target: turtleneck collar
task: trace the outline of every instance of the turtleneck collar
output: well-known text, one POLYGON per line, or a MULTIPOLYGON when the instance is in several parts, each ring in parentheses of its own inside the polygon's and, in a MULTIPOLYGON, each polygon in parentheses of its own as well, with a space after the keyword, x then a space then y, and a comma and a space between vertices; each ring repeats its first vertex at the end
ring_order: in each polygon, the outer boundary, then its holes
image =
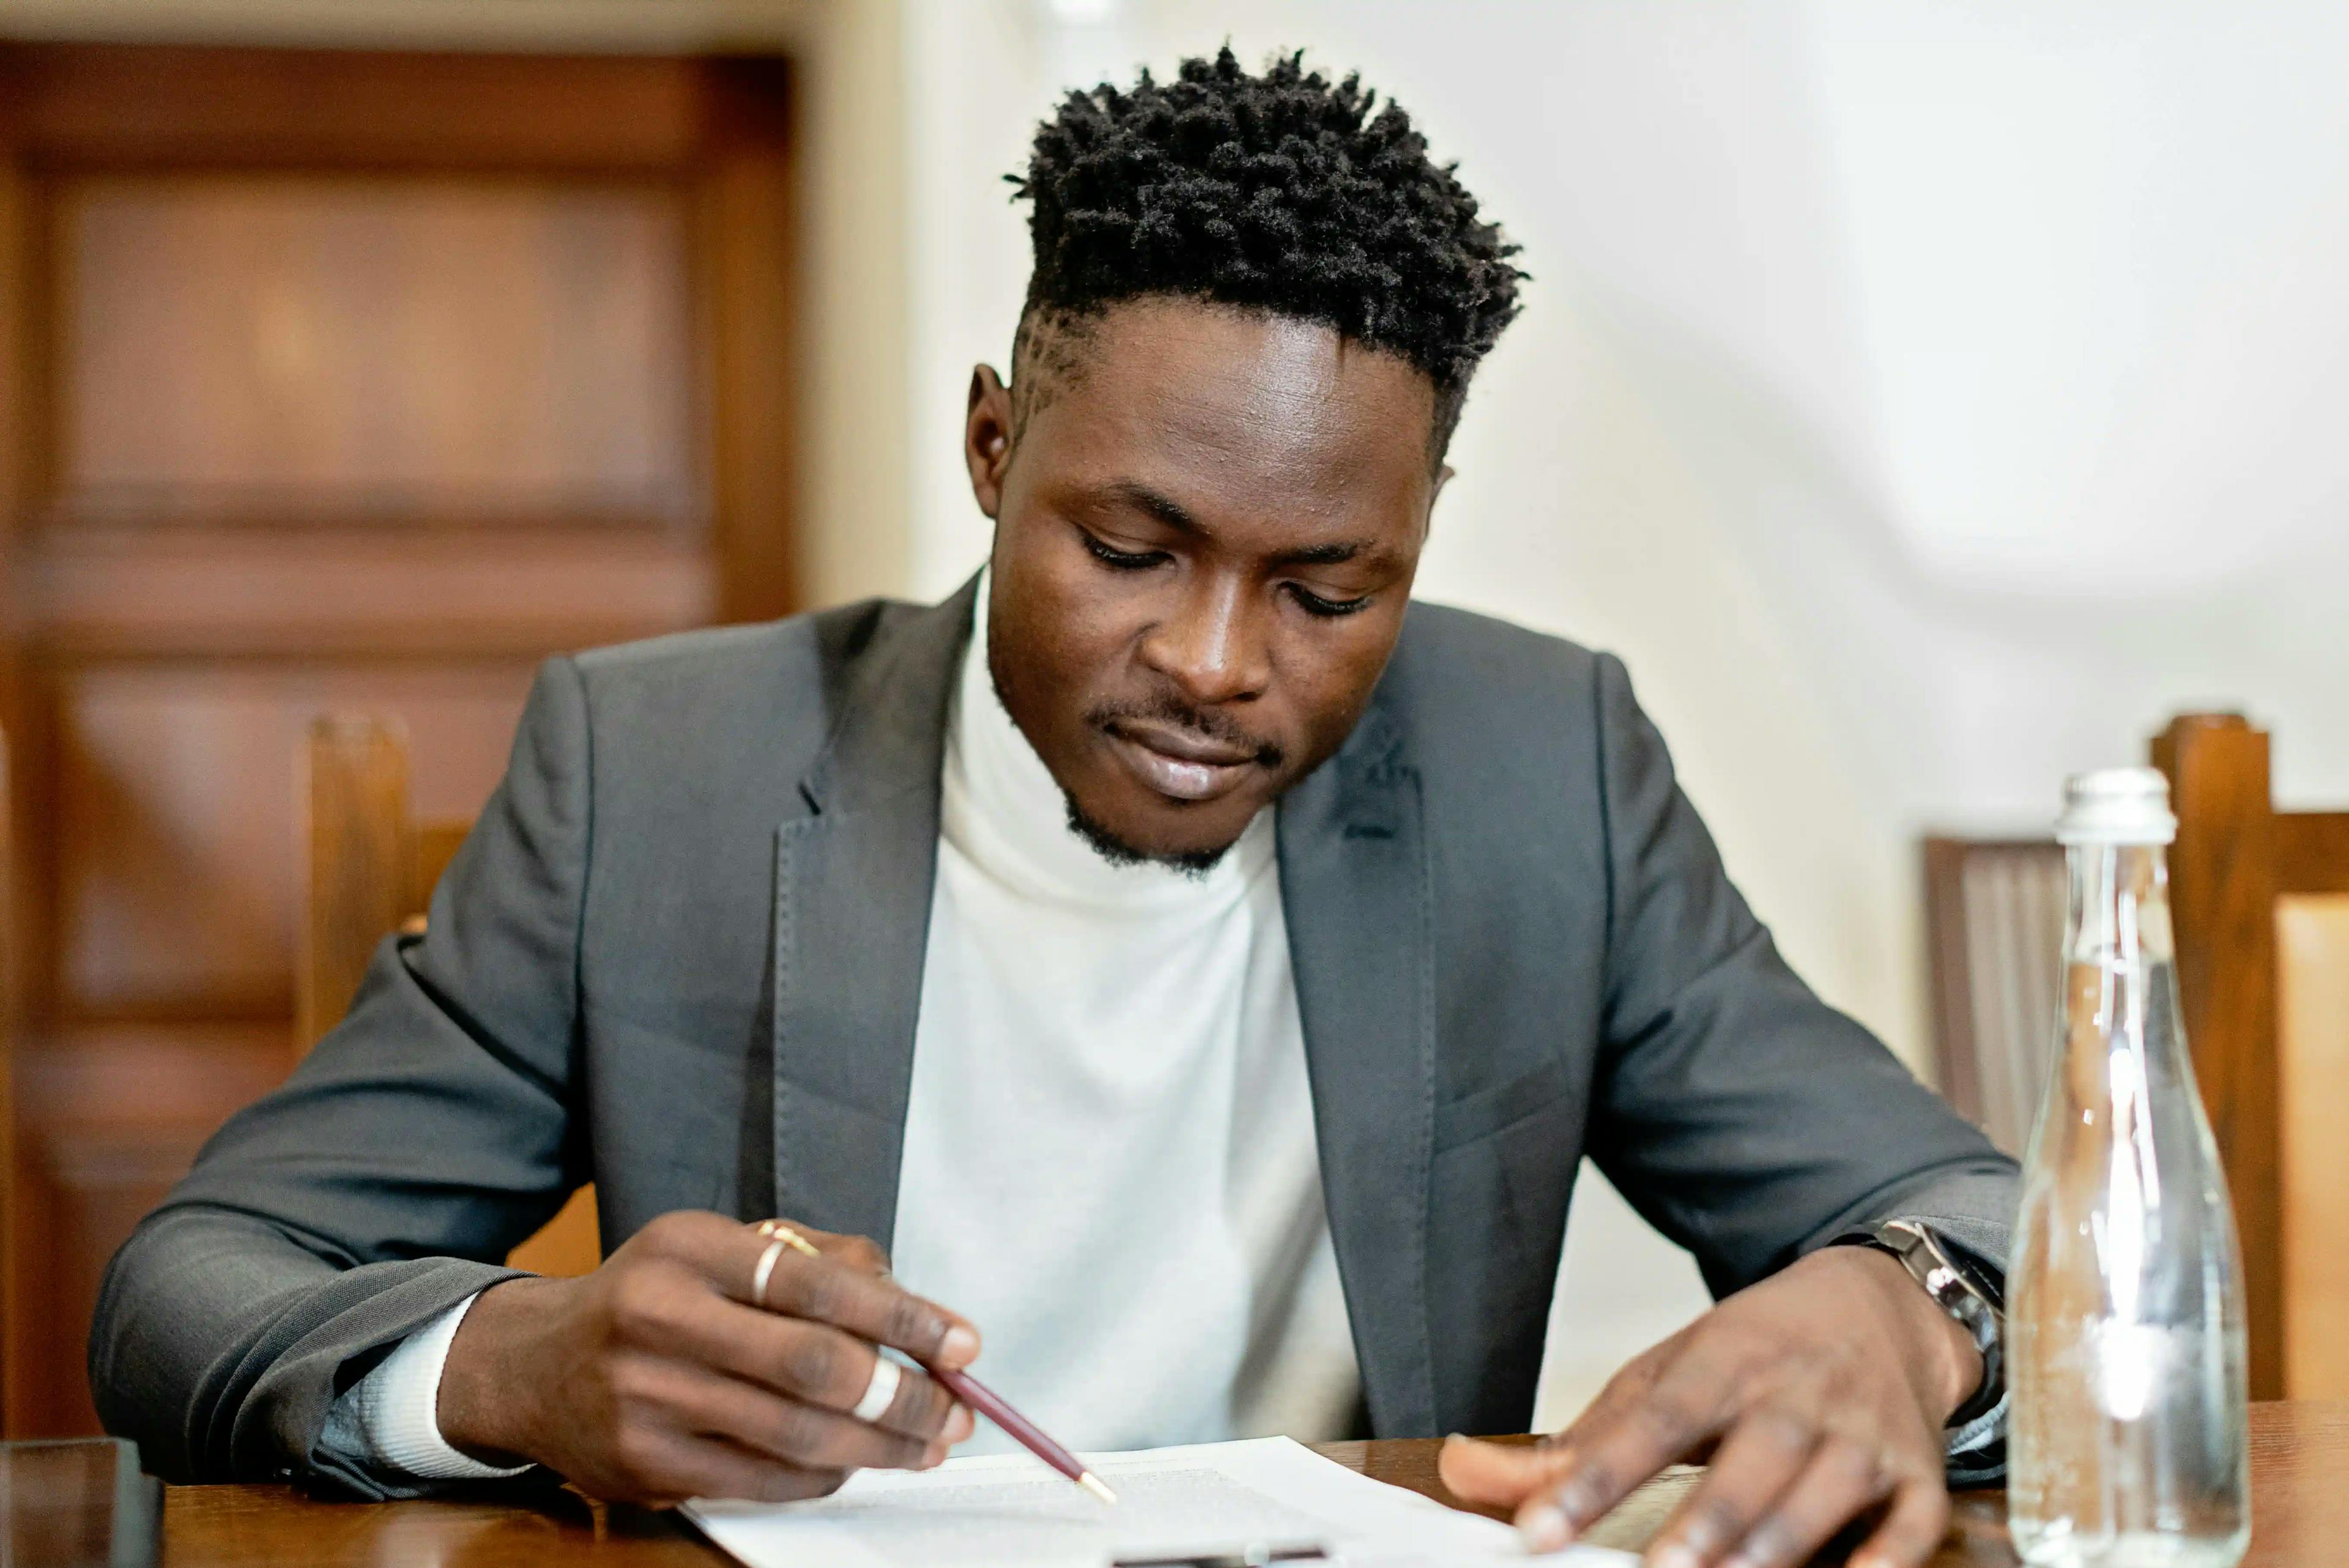
POLYGON ((940 831, 945 841, 980 871, 1026 896, 1100 910, 1162 913, 1188 904, 1205 910, 1225 906, 1273 867, 1275 857, 1274 812, 1261 810, 1230 851, 1203 876, 1156 864, 1116 865, 1104 859, 1070 825, 1066 796, 997 694, 988 661, 990 573, 982 573, 975 597, 974 623, 949 712, 942 782, 940 831))

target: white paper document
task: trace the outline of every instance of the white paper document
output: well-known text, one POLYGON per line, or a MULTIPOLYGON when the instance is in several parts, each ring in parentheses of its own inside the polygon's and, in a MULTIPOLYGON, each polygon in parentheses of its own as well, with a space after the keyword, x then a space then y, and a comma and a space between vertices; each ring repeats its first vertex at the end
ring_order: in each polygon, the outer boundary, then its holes
MULTIPOLYGON (((1270 1439, 1092 1456, 1085 1461, 1120 1497, 1112 1508, 1023 1453, 957 1460, 927 1472, 862 1470, 831 1498, 779 1505, 696 1500, 683 1511, 713 1542, 751 1568, 1099 1568, 1123 1560, 1319 1547, 1332 1563, 1383 1568, 1526 1560, 1514 1530, 1358 1474, 1287 1439, 1270 1439)), ((1628 1553, 1586 1546, 1539 1560, 1573 1568, 1615 1568, 1636 1561, 1628 1553)))

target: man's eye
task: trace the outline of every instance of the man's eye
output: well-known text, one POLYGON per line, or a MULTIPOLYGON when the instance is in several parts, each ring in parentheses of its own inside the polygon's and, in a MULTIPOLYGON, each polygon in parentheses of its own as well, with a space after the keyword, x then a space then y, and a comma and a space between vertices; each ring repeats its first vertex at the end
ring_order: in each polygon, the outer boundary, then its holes
POLYGON ((1293 597, 1309 614, 1324 618, 1336 618, 1352 614, 1367 607, 1371 602, 1371 596, 1367 594, 1350 600, 1335 601, 1316 594, 1298 584, 1292 583, 1288 586, 1293 597))
POLYGON ((1154 566, 1170 558, 1163 552, 1131 552, 1115 550, 1089 533, 1082 535, 1088 551, 1106 565, 1120 571, 1140 571, 1154 566))

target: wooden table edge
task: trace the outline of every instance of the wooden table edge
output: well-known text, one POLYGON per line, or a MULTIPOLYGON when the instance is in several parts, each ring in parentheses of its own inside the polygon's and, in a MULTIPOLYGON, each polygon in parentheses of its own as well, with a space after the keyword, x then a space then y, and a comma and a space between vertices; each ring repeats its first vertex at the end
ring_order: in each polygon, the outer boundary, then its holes
MULTIPOLYGON (((672 1513, 596 1505, 568 1492, 482 1493, 415 1502, 358 1503, 316 1499, 290 1486, 177 1486, 165 1489, 160 1561, 171 1568, 339 1568, 415 1563, 443 1568, 514 1568, 575 1562, 652 1568, 729 1561, 672 1513)), ((2349 1402, 2297 1401, 2255 1405, 2251 1426, 2255 1533, 2244 1568, 2328 1568, 2349 1556, 2349 1402)), ((1437 1480, 1435 1439, 1388 1439, 1313 1445, 1317 1451, 1355 1471, 1457 1506, 1437 1480)), ((1952 1533, 1934 1561, 1936 1568, 2010 1568, 2016 1563, 2004 1532, 2002 1492, 1992 1489, 1958 1494, 1952 1533)), ((1595 1543, 1638 1550, 1701 1473, 1683 1467, 1651 1481, 1588 1535, 1595 1543)))

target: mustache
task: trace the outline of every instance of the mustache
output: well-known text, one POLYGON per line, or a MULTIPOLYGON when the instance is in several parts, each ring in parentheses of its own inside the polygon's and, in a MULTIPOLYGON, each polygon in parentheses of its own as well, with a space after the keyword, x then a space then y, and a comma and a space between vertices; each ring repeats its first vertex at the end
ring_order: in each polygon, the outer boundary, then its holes
POLYGON ((1254 762, 1268 769, 1278 769, 1286 758, 1282 747, 1256 736, 1218 709, 1195 707, 1170 693, 1161 692, 1147 699, 1104 702, 1089 709, 1085 716, 1088 724, 1105 730, 1124 720, 1154 723, 1185 730, 1205 739, 1251 753, 1254 762))

